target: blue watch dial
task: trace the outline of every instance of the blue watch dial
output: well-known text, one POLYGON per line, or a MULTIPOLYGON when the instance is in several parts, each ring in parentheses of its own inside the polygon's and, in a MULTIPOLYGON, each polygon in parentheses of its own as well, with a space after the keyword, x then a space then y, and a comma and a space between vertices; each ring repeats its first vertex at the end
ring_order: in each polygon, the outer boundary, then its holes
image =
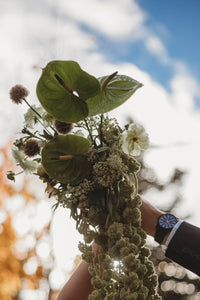
POLYGON ((161 216, 160 215, 158 222, 161 227, 166 229, 170 229, 174 227, 174 226, 177 222, 177 218, 174 215, 170 214, 165 214, 161 216))

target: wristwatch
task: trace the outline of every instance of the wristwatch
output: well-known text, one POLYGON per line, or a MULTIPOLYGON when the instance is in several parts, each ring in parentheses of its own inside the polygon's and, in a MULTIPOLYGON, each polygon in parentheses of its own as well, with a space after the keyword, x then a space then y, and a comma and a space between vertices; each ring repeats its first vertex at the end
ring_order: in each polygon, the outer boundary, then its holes
POLYGON ((163 244, 162 243, 166 234, 170 232, 178 221, 179 221, 178 218, 173 215, 169 213, 165 214, 164 214, 159 217, 157 222, 155 236, 155 241, 159 243, 159 244, 163 244))

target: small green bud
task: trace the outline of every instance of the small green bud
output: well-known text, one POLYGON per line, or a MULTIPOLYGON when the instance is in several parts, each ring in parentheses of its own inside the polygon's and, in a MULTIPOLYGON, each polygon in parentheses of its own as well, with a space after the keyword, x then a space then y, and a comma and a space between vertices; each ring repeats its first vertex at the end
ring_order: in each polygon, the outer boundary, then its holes
POLYGON ((12 181, 15 181, 15 176, 16 174, 12 171, 8 171, 7 176, 8 179, 12 181))

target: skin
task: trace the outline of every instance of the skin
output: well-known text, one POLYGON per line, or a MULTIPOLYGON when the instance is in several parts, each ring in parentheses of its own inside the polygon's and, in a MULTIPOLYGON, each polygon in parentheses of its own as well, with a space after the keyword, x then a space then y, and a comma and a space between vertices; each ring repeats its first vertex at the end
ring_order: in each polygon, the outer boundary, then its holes
MULTIPOLYGON (((69 280, 61 291, 57 299, 58 300, 89 300, 88 295, 92 292, 93 288, 90 281, 91 280, 91 276, 88 271, 89 264, 84 261, 82 261, 74 272, 69 280)), ((142 227, 148 235, 154 236, 158 217, 165 213, 153 206, 148 202, 143 200, 141 207, 142 219, 142 227)), ((98 255, 99 248, 98 245, 93 244, 93 251, 98 255)), ((169 234, 165 236, 163 243, 165 244, 169 234)))

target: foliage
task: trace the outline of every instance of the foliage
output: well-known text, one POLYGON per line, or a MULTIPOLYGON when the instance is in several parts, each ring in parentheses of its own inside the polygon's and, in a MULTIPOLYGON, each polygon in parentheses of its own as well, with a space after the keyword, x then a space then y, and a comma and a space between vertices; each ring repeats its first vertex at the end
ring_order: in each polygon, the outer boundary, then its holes
MULTIPOLYGON (((21 138, 15 141, 12 151, 15 161, 24 171, 36 174, 46 185, 46 191, 57 200, 56 206, 61 205, 70 209, 71 215, 76 221, 77 230, 84 236, 84 242, 79 245, 83 259, 91 264, 89 271, 92 276, 92 283, 95 289, 89 299, 159 299, 157 292, 157 279, 153 265, 149 259, 150 251, 145 245, 146 234, 141 227, 141 214, 140 210, 141 200, 138 192, 137 173, 140 169, 140 165, 135 156, 148 147, 149 140, 143 126, 136 124, 128 125, 121 129, 116 119, 110 119, 105 113, 117 107, 123 103, 142 85, 128 76, 113 74, 97 79, 83 71, 76 62, 68 61, 52 61, 44 68, 37 86, 37 95, 44 109, 30 107, 34 112, 34 128, 27 115, 32 116, 27 112, 21 138), (58 134, 54 123, 58 122, 75 123, 72 132, 65 135, 58 134), (92 247, 93 242, 99 245, 100 249, 97 263, 92 247), (41 125, 45 128, 41 132, 41 125), (103 276, 100 269, 104 269, 103 276)), ((8 177, 14 178, 14 174, 10 170, 8 177)))
MULTIPOLYGON (((16 204, 15 197, 19 202, 21 198, 24 200, 20 208, 25 212, 29 206, 33 212, 32 205, 37 206, 37 200, 34 194, 30 189, 28 179, 24 178, 20 185, 13 184, 6 179, 5 174, 9 168, 16 169, 9 156, 10 144, 0 151, 3 161, 1 165, 0 180, 0 231, 0 299, 5 300, 15 299, 16 300, 25 299, 21 297, 21 293, 26 290, 40 290, 41 279, 48 284, 47 280, 50 270, 50 264, 48 267, 43 259, 37 254, 36 249, 41 242, 49 236, 49 228, 50 224, 47 223, 40 231, 37 231, 32 228, 22 235, 19 235, 14 226, 14 222, 20 215, 21 211, 16 204), (38 262, 33 272, 31 272, 26 268, 34 260, 38 262), (34 244, 29 244, 31 240, 34 244)), ((49 296, 48 300, 53 300, 53 295, 56 291, 51 291, 51 287, 49 286, 49 296)), ((53 259, 50 252, 49 259, 53 259)))

